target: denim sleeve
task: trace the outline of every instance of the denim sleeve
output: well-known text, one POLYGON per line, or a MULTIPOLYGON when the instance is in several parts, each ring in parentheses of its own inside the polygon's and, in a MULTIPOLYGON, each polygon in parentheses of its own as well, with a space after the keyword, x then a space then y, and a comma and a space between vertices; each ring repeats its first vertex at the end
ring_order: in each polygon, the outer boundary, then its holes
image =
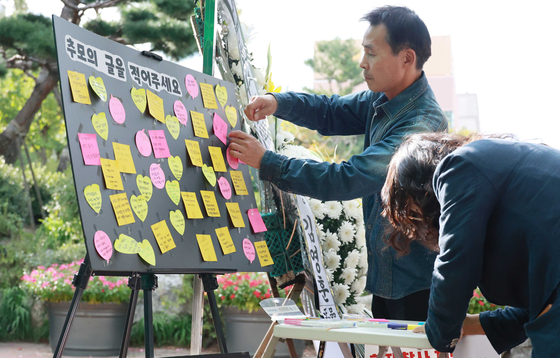
POLYGON ((470 300, 482 274, 484 249, 487 223, 497 197, 493 184, 471 163, 463 158, 452 154, 443 159, 433 176, 433 187, 441 208, 439 239, 440 252, 434 264, 428 314, 425 330, 431 345, 437 350, 443 352, 452 352, 459 338, 470 300))
POLYGON ((395 149, 406 135, 418 132, 435 131, 425 122, 410 120, 394 126, 382 140, 371 145, 359 155, 354 155, 346 162, 340 164, 290 158, 267 150, 261 161, 259 173, 260 179, 270 181, 282 190, 327 201, 336 200, 349 200, 379 192, 384 184, 387 168, 395 149))
POLYGON ((522 309, 509 307, 504 309, 499 309, 494 311, 484 312, 480 314, 480 322, 490 342, 496 351, 500 354, 505 351, 524 342, 527 338, 523 325, 529 321, 529 315, 527 311, 522 309))
POLYGON ((380 95, 369 91, 364 91, 344 96, 334 95, 330 97, 326 96, 292 92, 273 94, 278 102, 278 107, 274 115, 297 125, 318 131, 321 135, 348 135, 365 134, 366 126, 368 119, 368 111, 372 108, 373 98, 380 95))

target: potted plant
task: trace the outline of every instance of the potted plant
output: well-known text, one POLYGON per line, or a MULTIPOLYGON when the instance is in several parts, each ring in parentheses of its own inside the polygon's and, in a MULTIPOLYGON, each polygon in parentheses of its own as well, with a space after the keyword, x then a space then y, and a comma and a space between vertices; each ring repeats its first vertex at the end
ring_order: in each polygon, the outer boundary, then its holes
MULTIPOLYGON (((127 286, 127 279, 122 277, 92 276, 84 292, 72 325, 64 351, 65 354, 77 356, 110 356, 119 354, 126 319, 127 307, 131 291, 127 286)), ((29 291, 38 299, 45 302, 48 313, 49 325, 49 339, 51 347, 54 352, 73 297, 75 288, 72 284, 73 277, 83 260, 79 260, 66 264, 54 264, 48 267, 40 266, 21 277, 21 286, 29 291)))

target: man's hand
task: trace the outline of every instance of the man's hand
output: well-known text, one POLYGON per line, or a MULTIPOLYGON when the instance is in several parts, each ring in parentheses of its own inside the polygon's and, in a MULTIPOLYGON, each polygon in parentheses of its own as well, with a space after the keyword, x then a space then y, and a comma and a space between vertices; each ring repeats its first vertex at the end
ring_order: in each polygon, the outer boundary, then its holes
POLYGON ((266 116, 271 115, 275 113, 278 105, 276 99, 273 95, 268 94, 263 96, 257 96, 252 98, 250 103, 247 106, 244 111, 248 119, 252 121, 257 121, 266 118, 266 116))
POLYGON ((231 140, 229 147, 231 156, 240 160, 254 168, 259 169, 261 160, 266 150, 254 137, 241 131, 233 131, 228 135, 231 140))

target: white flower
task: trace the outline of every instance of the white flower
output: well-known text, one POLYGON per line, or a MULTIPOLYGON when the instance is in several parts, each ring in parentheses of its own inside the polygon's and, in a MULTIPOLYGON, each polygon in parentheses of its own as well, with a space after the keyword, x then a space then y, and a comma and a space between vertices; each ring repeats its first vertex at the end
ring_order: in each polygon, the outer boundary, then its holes
POLYGON ((367 266, 365 267, 361 267, 358 273, 358 276, 360 277, 364 276, 362 277, 367 277, 367 266))
POLYGON ((357 199, 353 200, 347 201, 342 202, 342 204, 347 217, 353 218, 357 219, 359 217, 363 217, 363 213, 361 205, 361 201, 357 199))
POLYGON ((325 268, 325 273, 329 282, 332 282, 333 280, 333 271, 327 268, 325 268))
POLYGON ((348 253, 348 254, 344 262, 344 266, 348 268, 356 268, 359 262, 360 257, 360 253, 359 251, 355 249, 348 253))
POLYGON ((316 154, 309 150, 300 146, 292 145, 286 145, 285 148, 280 151, 280 153, 289 157, 301 159, 309 159, 317 161, 321 161, 319 157, 316 154))
POLYGON ((327 216, 333 219, 339 219, 342 212, 343 206, 337 201, 327 201, 329 202, 325 202, 325 211, 327 216))
POLYGON ((243 106, 247 106, 248 105, 248 101, 246 89, 245 84, 243 84, 239 86, 239 93, 241 102, 243 106))
POLYGON ((336 283, 335 282, 332 286, 334 299, 335 303, 339 305, 343 304, 347 299, 350 295, 349 289, 347 285, 336 283))
POLYGON ((359 256, 359 260, 358 265, 360 268, 365 269, 367 270, 368 264, 367 248, 364 247, 360 252, 359 256))
POLYGON ((345 281, 344 282, 348 284, 354 281, 356 277, 357 273, 357 269, 355 268, 348 268, 348 267, 343 269, 341 274, 340 277, 341 278, 345 281))
POLYGON ((326 253, 325 258, 325 264, 327 268, 333 271, 334 271, 338 268, 340 264, 341 258, 337 253, 335 250, 331 249, 326 253))
POLYGON ((360 249, 366 247, 365 229, 364 229, 363 225, 356 225, 356 236, 355 234, 356 240, 356 244, 359 250, 360 249))
POLYGON ((351 286, 351 290, 357 294, 358 296, 362 294, 365 288, 366 284, 366 276, 361 276, 358 280, 354 281, 351 286))
POLYGON ((235 60, 240 60, 240 56, 237 38, 235 31, 230 31, 227 36, 228 48, 228 55, 230 59, 235 60))
POLYGON ((311 209, 316 218, 320 220, 324 218, 325 214, 324 207, 321 201, 314 199, 310 198, 308 202, 311 209))
POLYGON ((360 302, 359 303, 352 305, 346 306, 348 313, 353 314, 361 314, 364 312, 365 308, 365 304, 360 302))
POLYGON ((316 223, 317 233, 317 235, 321 242, 324 242, 325 238, 325 234, 323 226, 321 223, 316 223))
POLYGON ((354 237, 355 231, 354 226, 348 221, 344 221, 340 226, 338 230, 338 234, 340 238, 340 240, 344 243, 348 243, 352 242, 354 237))
POLYGON ((332 249, 336 252, 338 252, 338 250, 341 244, 336 235, 329 232, 331 231, 327 230, 325 242, 325 249, 322 251, 328 251, 332 249))
POLYGON ((232 73, 242 78, 243 76, 242 70, 239 62, 237 63, 233 63, 231 67, 232 73))
POLYGON ((263 74, 261 70, 253 66, 253 72, 257 81, 258 84, 262 87, 264 87, 266 84, 265 76, 263 74))

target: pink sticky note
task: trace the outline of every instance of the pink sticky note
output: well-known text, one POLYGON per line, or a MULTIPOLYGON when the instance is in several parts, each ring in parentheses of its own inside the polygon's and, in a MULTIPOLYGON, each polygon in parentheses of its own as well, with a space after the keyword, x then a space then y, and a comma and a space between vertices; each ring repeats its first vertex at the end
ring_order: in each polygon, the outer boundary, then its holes
POLYGON ((225 177, 220 177, 218 180, 219 187, 222 194, 225 199, 228 200, 231 198, 232 192, 231 187, 228 181, 225 177))
POLYGON ((188 114, 186 109, 184 105, 181 101, 177 100, 174 103, 174 112, 180 123, 181 123, 186 126, 188 119, 188 114))
POLYGON ((113 248, 112 243, 109 237, 105 232, 101 231, 97 231, 94 235, 94 246, 97 252, 102 258, 108 262, 112 256, 113 252, 113 248))
POLYGON ((192 75, 188 74, 185 78, 185 83, 188 93, 192 96, 190 97, 195 98, 198 96, 199 92, 198 84, 195 79, 192 75))
POLYGON ((153 184, 156 188, 161 189, 165 187, 165 175, 159 164, 154 163, 149 167, 150 177, 151 179, 153 184))
POLYGON ((150 140, 144 131, 144 129, 141 129, 143 130, 137 132, 135 137, 136 145, 141 155, 145 156, 146 157, 150 156, 152 152, 150 140))
POLYGON ((148 130, 151 141, 154 153, 155 158, 166 158, 170 157, 170 154, 164 131, 162 130, 148 130))
POLYGON ((111 95, 111 98, 109 102, 109 110, 111 115, 115 122, 119 124, 125 123, 126 115, 124 107, 120 101, 116 98, 111 95))
POLYGON ((254 209, 249 209, 247 212, 248 217, 254 232, 256 233, 268 231, 261 216, 257 208, 252 208, 254 209))
POLYGON ((228 129, 227 125, 223 119, 216 113, 214 113, 213 122, 213 127, 214 133, 220 140, 224 145, 227 145, 227 129, 228 129))
POLYGON ((255 250, 255 249, 252 243, 249 239, 245 238, 242 243, 244 253, 246 257, 250 262, 251 264, 254 260, 256 255, 255 250))
POLYGON ((228 163, 232 169, 237 169, 239 165, 239 162, 237 158, 233 158, 230 154, 230 150, 229 146, 226 150, 226 156, 228 163))
POLYGON ((95 134, 78 133, 79 140, 85 165, 101 165, 100 161, 100 157, 99 150, 96 138, 97 135, 95 134))

